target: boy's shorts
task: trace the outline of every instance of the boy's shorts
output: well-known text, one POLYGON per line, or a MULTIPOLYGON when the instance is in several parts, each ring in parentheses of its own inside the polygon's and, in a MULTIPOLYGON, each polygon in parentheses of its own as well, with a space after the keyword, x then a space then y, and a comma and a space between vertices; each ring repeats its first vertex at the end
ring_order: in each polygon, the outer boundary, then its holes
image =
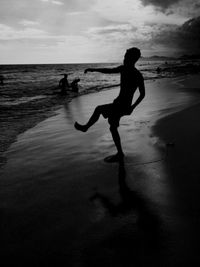
POLYGON ((123 109, 118 105, 113 103, 109 103, 111 104, 106 104, 101 106, 102 110, 102 114, 104 118, 108 118, 108 123, 111 125, 109 126, 119 127, 119 122, 122 116, 127 115, 123 109))

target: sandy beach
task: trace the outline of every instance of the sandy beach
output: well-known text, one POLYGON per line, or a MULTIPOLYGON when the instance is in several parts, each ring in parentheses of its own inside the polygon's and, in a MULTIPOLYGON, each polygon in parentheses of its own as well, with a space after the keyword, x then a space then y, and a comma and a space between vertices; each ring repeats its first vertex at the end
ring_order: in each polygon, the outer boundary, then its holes
POLYGON ((198 156, 200 127, 198 121, 200 110, 199 98, 200 86, 200 75, 185 75, 173 79, 167 78, 146 81, 147 95, 145 99, 132 115, 121 120, 120 132, 122 143, 126 156, 124 165, 116 163, 109 164, 104 162, 105 157, 116 152, 106 120, 101 119, 86 135, 75 130, 73 124, 77 119, 80 123, 86 121, 96 105, 111 102, 118 92, 119 88, 78 97, 65 104, 57 111, 55 116, 50 117, 20 135, 4 154, 7 162, 0 171, 0 197, 2 258, 3 266, 51 266, 99 266, 187 266, 200 263, 198 248, 200 237, 199 225, 200 193, 198 156))

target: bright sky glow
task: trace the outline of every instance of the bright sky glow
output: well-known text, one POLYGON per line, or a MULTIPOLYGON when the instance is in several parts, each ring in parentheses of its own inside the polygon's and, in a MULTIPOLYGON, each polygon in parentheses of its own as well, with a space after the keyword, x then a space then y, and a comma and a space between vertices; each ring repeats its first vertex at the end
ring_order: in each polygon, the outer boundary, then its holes
MULTIPOLYGON (((0 64, 23 63, 54 63, 87 62, 114 62, 121 61, 124 53, 126 49, 132 46, 136 46, 140 48, 144 56, 161 55, 169 56, 183 53, 179 45, 182 31, 185 28, 184 24, 191 18, 196 18, 191 27, 199 28, 200 22, 196 19, 200 13, 200 5, 197 0, 169 0, 167 3, 160 0, 48 0, 1 0, 0 19, 0 64)), ((196 40, 195 46, 199 44, 199 40, 196 40)), ((185 45, 184 50, 189 46, 185 45)))

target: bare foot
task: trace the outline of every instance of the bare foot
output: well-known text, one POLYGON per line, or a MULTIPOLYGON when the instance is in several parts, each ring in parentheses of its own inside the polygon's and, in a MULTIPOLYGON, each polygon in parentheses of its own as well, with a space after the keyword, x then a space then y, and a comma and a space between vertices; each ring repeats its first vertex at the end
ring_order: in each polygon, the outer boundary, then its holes
POLYGON ((117 154, 109 156, 104 159, 104 161, 109 163, 118 162, 123 162, 124 160, 124 154, 118 154, 117 152, 117 154))
POLYGON ((78 130, 84 132, 86 132, 88 129, 86 125, 82 125, 77 122, 75 122, 74 127, 78 130))

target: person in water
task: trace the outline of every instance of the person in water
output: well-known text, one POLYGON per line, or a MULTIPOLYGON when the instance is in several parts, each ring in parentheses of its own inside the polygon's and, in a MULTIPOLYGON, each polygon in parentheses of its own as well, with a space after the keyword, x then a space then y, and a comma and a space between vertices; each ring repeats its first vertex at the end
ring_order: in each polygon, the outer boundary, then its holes
POLYGON ((72 91, 78 93, 79 89, 78 84, 79 81, 80 83, 80 79, 78 78, 76 79, 74 79, 71 84, 72 91))
POLYGON ((144 80, 142 74, 136 69, 135 64, 141 56, 140 49, 134 47, 127 50, 125 54, 124 59, 123 65, 113 68, 89 68, 85 70, 85 73, 90 72, 98 72, 106 74, 119 73, 121 77, 120 90, 119 94, 116 99, 114 99, 113 103, 97 106, 89 120, 86 124, 82 125, 77 122, 76 121, 74 125, 76 129, 80 131, 85 132, 94 124, 95 124, 101 115, 105 118, 107 118, 110 125, 110 130, 115 144, 117 149, 117 154, 111 157, 110 157, 109 161, 113 162, 118 161, 123 161, 124 157, 124 154, 122 149, 120 137, 118 132, 119 122, 121 117, 126 115, 130 115, 137 105, 142 101, 145 96, 145 89, 144 80), (138 87, 140 95, 132 105, 133 96, 138 87))
POLYGON ((66 95, 67 93, 68 88, 69 90, 69 85, 67 77, 69 76, 66 74, 64 74, 64 76, 59 82, 59 86, 61 89, 61 93, 62 95, 66 95))
POLYGON ((2 75, 0 75, 0 85, 4 85, 4 76, 2 75))

